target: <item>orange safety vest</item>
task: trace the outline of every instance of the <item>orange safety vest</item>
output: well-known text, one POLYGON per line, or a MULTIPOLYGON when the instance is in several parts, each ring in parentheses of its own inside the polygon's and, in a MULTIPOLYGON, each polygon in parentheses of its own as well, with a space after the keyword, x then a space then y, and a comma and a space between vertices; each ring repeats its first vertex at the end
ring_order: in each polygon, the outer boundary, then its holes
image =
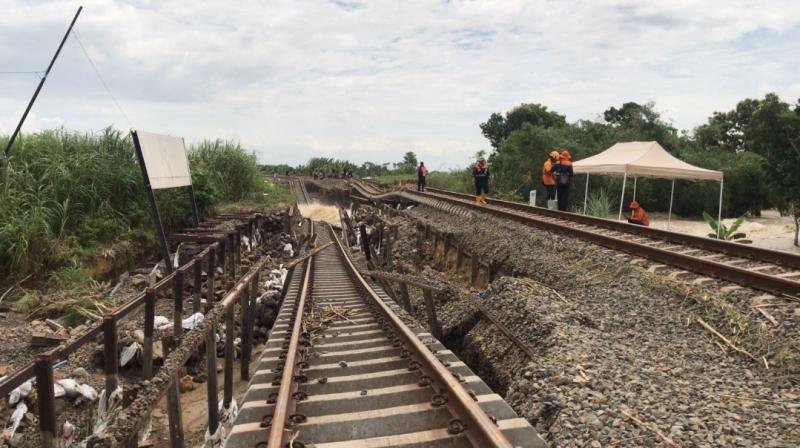
POLYGON ((551 159, 549 159, 543 164, 542 177, 542 181, 545 186, 555 186, 556 182, 552 172, 553 168, 553 164, 551 159))
POLYGON ((638 222, 641 222, 644 226, 649 226, 650 222, 643 208, 638 206, 637 208, 632 210, 631 216, 631 220, 638 222))

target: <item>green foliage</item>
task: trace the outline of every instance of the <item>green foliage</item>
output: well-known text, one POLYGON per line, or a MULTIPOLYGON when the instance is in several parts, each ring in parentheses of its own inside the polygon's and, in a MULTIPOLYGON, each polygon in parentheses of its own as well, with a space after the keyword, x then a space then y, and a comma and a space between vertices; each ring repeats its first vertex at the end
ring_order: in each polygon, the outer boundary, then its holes
MULTIPOLYGON (((10 157, 1 161, 0 170, 0 278, 12 280, 32 272, 43 274, 51 270, 59 276, 81 271, 80 259, 124 239, 153 240, 150 212, 132 142, 128 134, 109 128, 97 133, 77 133, 59 129, 24 135, 16 143, 10 157)), ((198 206, 202 214, 208 213, 220 203, 247 200, 263 204, 266 188, 254 154, 247 152, 234 142, 206 141, 188 151, 198 206)), ((187 189, 156 190, 163 222, 168 233, 191 223, 190 200, 187 189)))
POLYGON ((370 178, 382 184, 387 185, 393 184, 399 182, 406 182, 404 181, 412 182, 416 182, 417 178, 416 172, 415 174, 400 172, 395 172, 395 173, 373 176, 370 178))
POLYGON ((503 142, 507 138, 514 132, 520 129, 526 124, 537 127, 548 128, 555 128, 567 126, 566 120, 564 116, 552 111, 548 111, 546 106, 537 103, 533 104, 529 104, 523 103, 516 107, 506 113, 505 118, 500 113, 493 113, 486 122, 480 124, 479 126, 484 136, 487 138, 494 149, 499 152, 502 150, 503 142))
POLYGON ((737 240, 746 238, 746 234, 742 232, 737 232, 737 231, 744 221, 744 217, 738 217, 730 227, 727 226, 722 222, 715 219, 706 212, 703 212, 703 217, 713 231, 707 235, 711 238, 725 240, 737 240))
POLYGON ((611 213, 613 205, 610 196, 606 193, 605 189, 601 189, 594 193, 590 194, 587 201, 586 214, 592 216, 607 218, 611 213))
POLYGON ((468 167, 460 170, 453 170, 446 172, 440 171, 436 171, 429 173, 426 182, 428 186, 448 190, 473 194, 474 192, 474 181, 471 172, 471 168, 468 167))
POLYGON ((242 200, 255 191, 260 183, 262 175, 257 163, 256 155, 243 149, 238 143, 232 141, 214 140, 205 140, 200 143, 191 147, 188 154, 192 169, 201 175, 206 177, 213 190, 217 192, 219 198, 225 201, 237 201, 242 200))
POLYGON ((418 166, 418 160, 416 154, 413 152, 409 151, 404 154, 403 160, 396 166, 398 171, 405 173, 416 173, 418 166))

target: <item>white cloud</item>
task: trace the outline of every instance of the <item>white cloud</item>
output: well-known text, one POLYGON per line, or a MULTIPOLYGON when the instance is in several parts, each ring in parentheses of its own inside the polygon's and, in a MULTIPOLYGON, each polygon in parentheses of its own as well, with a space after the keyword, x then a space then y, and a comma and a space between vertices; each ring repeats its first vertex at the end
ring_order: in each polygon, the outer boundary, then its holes
MULTIPOLYGON (((800 3, 790 0, 763 1, 756 7, 748 0, 622 1, 481 1, 477 2, 389 1, 243 1, 234 3, 174 0, 168 2, 87 0, 77 27, 81 39, 136 127, 185 136, 190 142, 204 137, 235 138, 260 151, 263 161, 299 163, 314 154, 378 162, 399 160, 403 151, 414 150, 431 166, 457 164, 488 145, 477 127, 492 111, 503 111, 522 102, 541 102, 573 119, 593 118, 607 107, 629 101, 654 101, 678 127, 689 128, 701 123, 711 112, 730 108, 740 99, 773 90, 791 100, 798 95, 795 72, 800 56, 794 46, 800 34, 800 3)), ((36 119, 25 125, 28 131, 61 123, 70 129, 98 129, 110 124, 127 128, 74 41, 68 42, 34 110, 36 119)), ((43 69, 78 3, 0 0, 0 71, 43 69)), ((38 79, 32 75, 0 75, 0 132, 11 132, 38 79)))

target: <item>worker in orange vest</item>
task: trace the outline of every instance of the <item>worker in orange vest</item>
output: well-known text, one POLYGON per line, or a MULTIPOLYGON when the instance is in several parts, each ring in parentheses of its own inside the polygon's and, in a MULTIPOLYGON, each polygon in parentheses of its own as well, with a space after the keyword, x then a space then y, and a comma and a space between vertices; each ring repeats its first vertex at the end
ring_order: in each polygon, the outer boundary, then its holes
POLYGON ((555 200, 556 196, 556 180, 553 171, 554 168, 559 159, 559 153, 556 151, 551 151, 547 160, 543 165, 542 174, 542 182, 546 189, 547 195, 547 200, 555 200))
POLYGON ((632 210, 631 214, 628 218, 628 223, 635 224, 645 226, 649 226, 650 222, 644 210, 637 201, 633 201, 630 205, 631 210, 632 210))
POLYGON ((556 181, 557 198, 558 206, 558 210, 563 211, 567 211, 568 208, 570 187, 574 172, 571 160, 570 154, 567 150, 563 150, 560 154, 559 162, 553 168, 556 181))
POLYGON ((488 192, 489 170, 488 164, 485 158, 481 156, 478 161, 473 167, 473 172, 472 174, 475 182, 476 194, 475 202, 478 204, 486 204, 486 195, 488 192))

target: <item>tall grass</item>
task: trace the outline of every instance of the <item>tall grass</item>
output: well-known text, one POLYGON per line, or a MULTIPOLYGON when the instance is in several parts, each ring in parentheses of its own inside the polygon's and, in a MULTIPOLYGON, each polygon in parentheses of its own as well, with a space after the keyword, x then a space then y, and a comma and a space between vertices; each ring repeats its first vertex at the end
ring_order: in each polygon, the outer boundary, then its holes
POLYGON ((586 214, 592 216, 606 218, 611 214, 612 206, 612 201, 604 189, 600 189, 600 190, 590 195, 587 202, 586 214))
MULTIPOLYGON (((41 274, 65 268, 79 267, 83 258, 117 242, 135 240, 139 244, 153 244, 154 234, 140 171, 129 134, 109 128, 97 133, 79 133, 59 129, 24 135, 15 144, 9 157, 5 159, 0 154, 0 286, 32 273, 41 274)), ((189 155, 197 201, 202 213, 209 213, 222 203, 260 197, 265 188, 256 163, 256 157, 234 142, 204 141, 190 150, 189 155)), ((160 211, 167 231, 173 231, 190 223, 189 197, 186 189, 157 190, 160 211)), ((4 147, 5 137, 0 136, 0 147, 4 147)))

